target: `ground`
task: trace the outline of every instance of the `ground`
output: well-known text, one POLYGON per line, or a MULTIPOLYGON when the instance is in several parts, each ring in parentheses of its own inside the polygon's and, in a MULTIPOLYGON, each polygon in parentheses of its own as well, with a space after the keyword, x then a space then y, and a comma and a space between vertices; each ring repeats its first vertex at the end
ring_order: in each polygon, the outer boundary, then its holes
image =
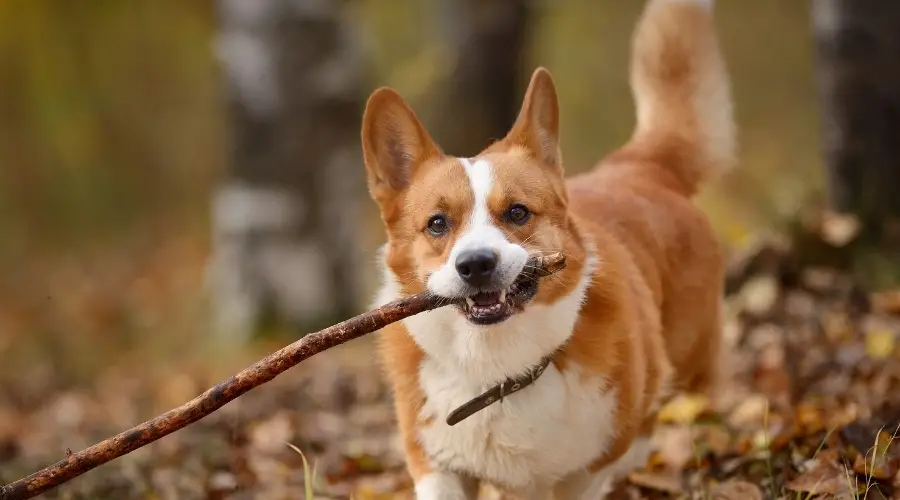
MULTIPOLYGON (((663 410, 655 439, 656 450, 645 470, 637 471, 619 486, 613 498, 711 498, 719 500, 777 498, 900 498, 900 453, 891 440, 900 423, 900 292, 867 293, 847 275, 830 268, 792 268, 789 250, 768 242, 735 258, 729 279, 725 336, 732 353, 726 364, 731 368, 723 399, 715 406, 694 395, 682 395, 663 410)), ((313 358, 186 429, 89 472, 46 494, 45 498, 86 499, 192 499, 303 498, 310 486, 316 498, 411 498, 388 395, 376 367, 370 339, 361 339, 313 358)), ((184 402, 219 380, 224 375, 172 364, 165 370, 139 370, 132 366, 108 370, 89 384, 50 388, 30 376, 0 389, 0 483, 8 483, 63 457, 67 449, 78 450, 184 402)), ((495 494, 485 489, 484 499, 495 494)))

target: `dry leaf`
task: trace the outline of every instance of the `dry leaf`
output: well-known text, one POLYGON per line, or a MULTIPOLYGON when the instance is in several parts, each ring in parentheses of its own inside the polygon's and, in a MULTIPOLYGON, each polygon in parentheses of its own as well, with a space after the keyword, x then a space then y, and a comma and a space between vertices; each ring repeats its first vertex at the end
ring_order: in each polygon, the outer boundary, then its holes
POLYGON ((823 453, 811 461, 812 465, 807 472, 801 474, 787 483, 786 488, 791 491, 800 493, 842 495, 848 495, 856 488, 854 475, 845 469, 837 466, 831 458, 833 455, 829 453, 823 453))
POLYGON ((895 348, 896 338, 893 332, 889 330, 873 330, 866 333, 866 353, 871 357, 875 359, 883 359, 891 356, 894 352, 895 348))
POLYGON ((779 288, 777 280, 771 276, 762 276, 748 281, 742 288, 740 292, 740 298, 745 312, 754 315, 763 315, 770 311, 774 306, 778 298, 779 292, 779 288))
POLYGON ((658 413, 658 421, 665 423, 693 423, 703 412, 709 408, 709 401, 705 396, 697 394, 680 395, 668 402, 658 413))
POLYGON ((658 428, 654 441, 657 449, 648 461, 648 465, 654 466, 661 465, 674 470, 680 470, 687 464, 692 461, 695 457, 692 440, 691 429, 685 426, 662 426, 658 428))
POLYGON ((821 319, 822 327, 828 339, 833 342, 843 341, 849 338, 852 333, 852 325, 850 320, 847 315, 842 312, 834 311, 826 311, 821 319))
POLYGON ((822 213, 822 217, 820 229, 820 233, 823 240, 834 246, 841 247, 853 240, 859 232, 860 228, 860 223, 857 217, 851 214, 843 214, 827 211, 822 213))
POLYGON ((813 433, 825 429, 826 427, 825 417, 819 408, 809 404, 801 403, 796 406, 794 413, 796 425, 806 433, 813 433))
POLYGON ((717 486, 712 493, 712 500, 763 500, 763 494, 759 487, 751 483, 740 480, 731 480, 717 486))
POLYGON ((872 306, 875 311, 888 314, 900 315, 900 290, 889 291, 872 293, 870 297, 872 306))
POLYGON ((826 292, 834 288, 838 275, 834 270, 827 268, 807 268, 802 273, 802 281, 807 288, 821 292, 826 292))
POLYGON ((882 480, 889 480, 895 477, 900 469, 900 459, 895 452, 894 444, 895 438, 888 432, 882 430, 878 434, 875 442, 871 449, 865 451, 865 454, 858 454, 855 459, 853 466, 854 471, 860 474, 882 480))
POLYGON ((670 473, 659 473, 644 471, 635 471, 628 475, 628 481, 632 484, 647 489, 664 492, 672 494, 679 494, 682 490, 681 480, 675 475, 670 473))
POLYGON ((861 475, 866 476, 885 481, 889 480, 895 477, 900 469, 900 463, 898 463, 898 457, 884 456, 879 456, 873 457, 871 453, 867 456, 857 455, 853 465, 853 471, 861 475))
POLYGON ((769 407, 768 398, 762 394, 752 394, 744 399, 730 414, 728 418, 729 424, 736 427, 746 427, 762 425, 769 407))
POLYGON ((732 435, 720 426, 710 426, 706 431, 704 438, 710 451, 718 455, 724 455, 730 450, 732 442, 732 435))

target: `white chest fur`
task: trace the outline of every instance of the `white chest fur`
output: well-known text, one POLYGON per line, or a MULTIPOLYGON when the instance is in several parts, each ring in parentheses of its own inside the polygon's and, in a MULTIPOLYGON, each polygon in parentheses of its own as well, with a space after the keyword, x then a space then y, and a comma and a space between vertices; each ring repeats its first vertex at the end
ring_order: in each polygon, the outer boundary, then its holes
MULTIPOLYGON (((576 366, 560 372, 552 364, 534 384, 450 427, 444 420, 452 410, 508 377, 523 373, 571 337, 596 261, 592 258, 586 261, 581 282, 571 294, 551 305, 533 305, 503 323, 486 327, 472 324, 450 307, 419 314, 404 320, 405 326, 426 355, 420 370, 419 382, 427 400, 419 418, 434 420, 421 431, 420 440, 427 453, 439 466, 451 471, 465 472, 512 488, 527 488, 537 483, 550 483, 586 465, 605 450, 614 435, 615 392, 600 392, 606 381, 586 379, 576 366)), ((396 298, 399 292, 394 275, 386 269, 385 282, 376 302, 385 303, 396 298)))
POLYGON ((601 393, 602 380, 584 380, 575 368, 562 373, 551 365, 535 384, 481 411, 452 427, 443 422, 448 412, 484 390, 429 359, 423 364, 420 381, 428 400, 420 416, 436 418, 431 425, 423 428, 420 438, 427 453, 437 464, 450 470, 463 472, 516 489, 549 484, 588 464, 606 448, 613 436, 612 414, 616 401, 612 392, 601 393))

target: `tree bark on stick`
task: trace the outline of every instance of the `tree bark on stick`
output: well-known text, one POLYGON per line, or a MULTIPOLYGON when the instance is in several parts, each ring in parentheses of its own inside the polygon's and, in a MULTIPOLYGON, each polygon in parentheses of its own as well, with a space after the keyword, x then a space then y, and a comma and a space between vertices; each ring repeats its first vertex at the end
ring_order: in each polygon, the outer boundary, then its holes
MULTIPOLYGON (((26 477, 0 488, 0 500, 21 500, 34 497, 103 464, 155 441, 205 417, 248 391, 269 381, 307 358, 348 341, 376 331, 390 324, 416 314, 451 304, 445 299, 425 292, 392 302, 305 337, 273 353, 235 375, 209 389, 199 396, 181 406, 83 450, 69 455, 64 459, 26 477)), ((532 257, 527 265, 537 277, 544 277, 565 268, 565 259, 561 252, 549 255, 532 257)))

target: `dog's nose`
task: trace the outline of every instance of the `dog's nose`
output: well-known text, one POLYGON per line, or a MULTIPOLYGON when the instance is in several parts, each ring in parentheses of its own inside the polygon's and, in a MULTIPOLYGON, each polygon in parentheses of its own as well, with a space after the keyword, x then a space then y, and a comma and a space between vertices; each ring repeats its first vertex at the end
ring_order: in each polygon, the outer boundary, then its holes
POLYGON ((458 273, 464 281, 473 286, 482 286, 487 285, 490 281, 497 264, 497 256, 493 251, 486 249, 479 249, 465 251, 460 253, 456 260, 455 266, 458 273))

